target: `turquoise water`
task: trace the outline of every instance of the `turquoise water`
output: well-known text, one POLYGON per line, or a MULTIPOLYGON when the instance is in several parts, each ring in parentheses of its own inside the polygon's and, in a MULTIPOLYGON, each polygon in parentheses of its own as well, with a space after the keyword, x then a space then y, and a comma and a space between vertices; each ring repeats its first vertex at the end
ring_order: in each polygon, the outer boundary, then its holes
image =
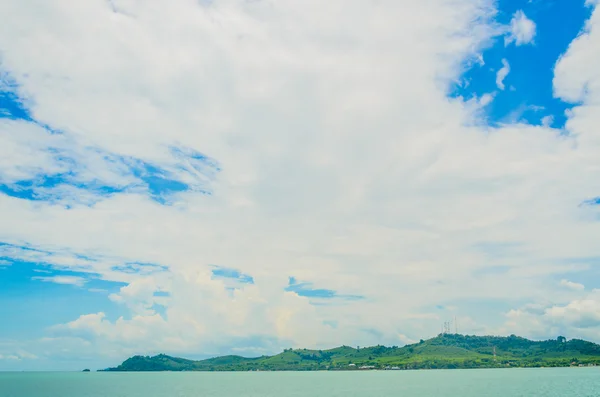
POLYGON ((152 373, 0 373, 0 397, 217 397, 261 397, 324 396, 357 397, 378 396, 435 397, 600 397, 600 368, 562 368, 558 369, 509 369, 413 371, 327 372, 265 372, 243 373, 170 372, 152 373))

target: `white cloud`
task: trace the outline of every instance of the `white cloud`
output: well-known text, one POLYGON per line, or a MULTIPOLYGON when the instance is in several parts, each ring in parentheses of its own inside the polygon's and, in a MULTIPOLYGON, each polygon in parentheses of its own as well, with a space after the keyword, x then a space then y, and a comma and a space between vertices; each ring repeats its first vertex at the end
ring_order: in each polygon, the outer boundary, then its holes
POLYGON ((97 288, 92 288, 88 289, 89 292, 100 293, 108 293, 109 291, 105 289, 97 288))
POLYGON ((81 277, 73 276, 49 276, 45 277, 41 276, 36 276, 31 279, 44 282, 48 282, 57 284, 81 286, 85 284, 87 280, 81 277))
POLYGON ((577 290, 584 290, 585 288, 585 286, 583 284, 572 282, 568 280, 564 279, 563 278, 560 282, 560 285, 570 289, 577 290))
MULTIPOLYGON (((31 1, 0 2, 0 15, 11 15, 0 27, 3 66, 21 85, 21 94, 34 99, 33 116, 64 134, 48 135, 42 127, 21 121, 5 121, 1 126, 0 171, 10 182, 45 172, 81 171, 84 180, 127 185, 131 175, 102 152, 158 164, 185 179, 190 170, 168 150, 170 146, 189 147, 216 159, 223 170, 209 183, 213 195, 180 192, 169 207, 151 200, 145 191, 129 191, 71 206, 0 196, 0 240, 15 244, 0 247, 3 255, 52 265, 53 270, 73 270, 128 284, 108 299, 121 304, 130 315, 115 319, 103 313, 86 313, 49 331, 57 347, 39 342, 37 350, 105 355, 116 361, 130 354, 155 352, 214 353, 228 348, 261 353, 292 346, 325 347, 341 344, 397 344, 437 334, 442 317, 431 309, 437 305, 454 306, 459 300, 483 304, 489 299, 515 304, 556 295, 561 307, 573 300, 568 289, 556 293, 556 276, 590 269, 583 259, 600 255, 597 240, 600 230, 594 208, 579 206, 583 200, 600 195, 600 180, 597 112, 593 100, 574 110, 565 135, 545 127, 514 123, 495 129, 480 125, 479 112, 494 96, 468 102, 446 98, 446 86, 459 77, 462 61, 478 54, 494 30, 486 23, 493 14, 492 1, 417 0, 377 2, 313 1, 269 3, 219 0, 206 7, 182 0, 169 3, 114 1, 117 14, 104 3, 61 1, 38 4, 34 14, 31 1), (313 287, 366 298, 354 301, 318 301, 285 291, 290 276, 313 283, 313 287), (210 273, 214 265, 237 269, 252 276, 255 282, 233 291, 210 273), (118 269, 130 263, 160 264, 168 270, 143 274, 118 269), (476 250, 477 243, 489 243, 486 250, 476 250), (381 334, 365 332, 365 323, 381 334), (63 157, 47 149, 60 147, 63 157), (501 248, 513 243, 518 249, 501 248)), ((577 98, 583 82, 595 96, 594 69, 586 67, 584 76, 572 77, 579 67, 573 56, 592 60, 593 41, 580 37, 557 66, 556 91, 577 98)), ((485 310, 469 312, 457 305, 463 332, 483 332, 493 328, 485 320, 485 310)))
POLYGON ((515 333, 541 339, 554 338, 558 335, 563 335, 572 338, 579 338, 597 341, 600 337, 600 290, 593 291, 561 304, 532 304, 510 311, 506 315, 507 321, 498 332, 504 333, 515 333))
POLYGON ((555 306, 546 310, 546 314, 547 316, 560 324, 571 324, 580 328, 586 328, 590 326, 596 327, 600 326, 600 302, 597 298, 591 299, 575 300, 564 306, 555 306))
POLYGON ((600 42, 600 14, 596 8, 587 24, 583 34, 579 35, 570 45, 567 53, 563 55, 555 67, 554 86, 554 95, 564 100, 575 103, 586 102, 586 106, 579 107, 579 112, 593 104, 597 106, 600 89, 600 72, 589 62, 595 62, 600 56, 600 50, 598 46, 600 42))
POLYGON ((29 360, 35 360, 39 358, 36 355, 32 354, 21 349, 20 348, 17 352, 9 353, 0 353, 0 360, 14 361, 29 360))
POLYGON ((554 121, 554 117, 551 115, 547 115, 549 116, 544 116, 541 120, 541 122, 542 126, 547 127, 551 127, 554 121))
POLYGON ((16 360, 17 362, 21 358, 15 355, 1 355, 0 353, 0 360, 16 360))
POLYGON ((514 42, 516 46, 519 46, 532 43, 536 34, 536 26, 535 22, 529 19, 522 10, 518 10, 513 16, 510 23, 510 30, 508 34, 505 38, 505 45, 507 46, 514 42))
POLYGON ((495 96, 496 95, 492 94, 487 93, 483 95, 482 96, 479 100, 479 104, 481 107, 485 107, 486 106, 492 102, 495 96))
POLYGON ((496 77, 496 83, 497 87, 501 90, 505 90, 504 80, 510 72, 510 66, 507 60, 502 58, 502 62, 503 66, 502 68, 498 70, 496 77))

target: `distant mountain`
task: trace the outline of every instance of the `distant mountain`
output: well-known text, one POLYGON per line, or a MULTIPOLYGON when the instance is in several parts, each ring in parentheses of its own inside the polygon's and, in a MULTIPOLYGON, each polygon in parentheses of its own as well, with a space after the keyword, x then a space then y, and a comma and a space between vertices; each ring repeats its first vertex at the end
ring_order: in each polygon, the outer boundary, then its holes
POLYGON ((155 356, 135 356, 128 359, 116 368, 110 368, 104 371, 225 371, 334 370, 387 369, 484 368, 513 367, 550 367, 600 365, 600 345, 582 340, 575 339, 567 341, 564 337, 545 341, 534 341, 512 335, 508 337, 478 336, 471 336, 456 334, 441 334, 434 338, 402 347, 375 346, 363 348, 344 346, 328 350, 288 349, 277 355, 252 358, 231 355, 197 361, 173 357, 162 354, 155 356))

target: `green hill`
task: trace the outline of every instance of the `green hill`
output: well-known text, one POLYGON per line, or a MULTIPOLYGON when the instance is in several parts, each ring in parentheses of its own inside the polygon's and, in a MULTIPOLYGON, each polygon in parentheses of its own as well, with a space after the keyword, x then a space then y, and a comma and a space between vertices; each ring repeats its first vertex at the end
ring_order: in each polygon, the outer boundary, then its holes
POLYGON ((135 356, 128 359, 116 368, 110 368, 105 371, 239 371, 262 370, 345 370, 374 369, 423 369, 448 368, 545 367, 591 365, 600 365, 600 345, 577 339, 570 340, 560 337, 554 340, 534 341, 512 335, 508 337, 478 336, 469 336, 457 334, 441 334, 434 338, 402 347, 392 347, 378 346, 359 348, 344 346, 328 350, 288 349, 278 355, 249 358, 238 356, 225 356, 196 361, 173 357, 162 354, 155 356, 135 356))

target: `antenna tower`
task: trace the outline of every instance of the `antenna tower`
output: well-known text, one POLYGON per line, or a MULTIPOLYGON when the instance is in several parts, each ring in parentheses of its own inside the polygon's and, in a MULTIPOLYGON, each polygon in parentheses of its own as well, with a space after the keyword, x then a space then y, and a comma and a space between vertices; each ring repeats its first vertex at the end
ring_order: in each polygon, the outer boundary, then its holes
POLYGON ((454 323, 454 330, 455 334, 458 334, 458 325, 455 316, 454 321, 444 321, 442 325, 442 334, 450 334, 452 331, 452 326, 454 323))

